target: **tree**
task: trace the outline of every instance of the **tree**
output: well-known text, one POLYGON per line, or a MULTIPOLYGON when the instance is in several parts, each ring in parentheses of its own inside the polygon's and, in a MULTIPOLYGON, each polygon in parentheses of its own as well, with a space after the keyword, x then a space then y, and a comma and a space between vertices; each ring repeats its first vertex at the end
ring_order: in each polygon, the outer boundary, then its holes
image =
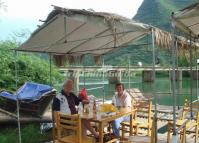
MULTIPOLYGON (((34 55, 36 54, 24 53, 19 53, 16 57, 11 49, 15 49, 13 48, 20 46, 18 45, 20 44, 15 41, 11 41, 7 40, 9 41, 0 41, 0 74, 0 89, 2 88, 8 90, 16 90, 15 85, 15 79, 16 81, 15 72, 16 72, 15 67, 15 61, 18 70, 17 71, 18 77, 17 75, 18 84, 19 86, 23 84, 27 81, 38 82, 38 83, 49 84, 50 82, 49 62, 42 56, 34 55)), ((58 83, 62 81, 63 77, 59 72, 53 64, 52 67, 52 81, 53 83, 58 82, 58 83)))

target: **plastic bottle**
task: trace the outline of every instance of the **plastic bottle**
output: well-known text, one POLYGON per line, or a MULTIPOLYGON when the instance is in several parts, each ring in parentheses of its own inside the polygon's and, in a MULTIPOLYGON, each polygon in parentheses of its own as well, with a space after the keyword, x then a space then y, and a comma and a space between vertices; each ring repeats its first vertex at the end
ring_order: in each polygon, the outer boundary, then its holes
POLYGON ((78 110, 78 114, 82 114, 83 112, 83 105, 81 101, 79 104, 78 110))

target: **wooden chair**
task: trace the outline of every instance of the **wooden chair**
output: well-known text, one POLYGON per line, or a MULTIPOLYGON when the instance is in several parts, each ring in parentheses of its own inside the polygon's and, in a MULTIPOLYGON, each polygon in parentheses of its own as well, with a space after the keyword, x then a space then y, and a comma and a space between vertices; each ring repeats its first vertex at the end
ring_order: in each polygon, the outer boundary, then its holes
POLYGON ((57 127, 57 137, 58 143, 87 143, 91 143, 95 142, 93 138, 89 137, 82 137, 82 133, 81 120, 79 115, 78 114, 72 115, 66 115, 59 112, 58 111, 56 115, 57 123, 56 121, 57 127), (64 131, 65 130, 70 130, 70 133, 66 135, 62 135, 62 131, 64 131))
MULTIPOLYGON (((186 125, 185 129, 186 129, 184 133, 186 132, 187 133, 194 133, 194 138, 195 136, 194 140, 194 143, 198 143, 198 139, 199 129, 199 111, 197 111, 196 115, 196 119, 194 120, 189 121, 186 125), (193 132, 192 130, 193 128, 193 132)), ((184 135, 186 136, 187 135, 183 134, 184 135)), ((185 138, 186 140, 186 137, 185 138)))
POLYGON ((55 142, 57 139, 58 132, 57 129, 57 118, 58 114, 57 116, 58 113, 56 111, 52 111, 52 115, 53 125, 52 131, 53 139, 53 143, 55 143, 55 142))
MULTIPOLYGON (((127 142, 132 143, 155 143, 155 121, 154 119, 152 123, 151 136, 132 136, 132 139, 130 136, 127 142)), ((164 142, 164 139, 158 139, 157 143, 158 142, 159 143, 164 142)))
MULTIPOLYGON (((189 134, 191 133, 195 133, 194 134, 195 139, 194 137, 194 143, 198 143, 199 129, 199 101, 195 102, 192 104, 192 109, 195 114, 193 119, 191 120, 187 123, 185 128, 186 128, 185 132, 189 134)), ((186 137, 185 138, 186 140, 186 137)))
MULTIPOLYGON (((176 121, 176 127, 180 127, 187 121, 186 117, 190 110, 190 102, 187 101, 189 100, 185 100, 185 102, 182 109, 182 112, 181 117, 180 115, 176 121)), ((167 135, 167 142, 169 143, 170 141, 170 134, 172 133, 173 129, 173 121, 169 121, 167 127, 168 132, 167 135)), ((180 132, 180 136, 181 142, 185 142, 186 138, 185 140, 185 126, 180 132)))
POLYGON ((182 113, 180 117, 179 115, 179 119, 184 120, 186 118, 187 114, 190 110, 190 103, 186 98, 183 106, 182 111, 182 113))
MULTIPOLYGON (((138 135, 138 130, 141 128, 147 129, 147 135, 150 136, 151 136, 151 130, 152 122, 151 118, 152 110, 152 101, 150 100, 142 100, 136 103, 137 105, 135 106, 136 112, 133 120, 133 124, 131 128, 133 128, 134 134, 137 135, 138 135), (143 114, 145 114, 147 119, 143 121, 139 121, 141 120, 137 117, 143 114)), ((121 125, 122 137, 120 138, 124 139, 124 134, 126 133, 130 133, 130 123, 128 122, 122 122, 121 125)))

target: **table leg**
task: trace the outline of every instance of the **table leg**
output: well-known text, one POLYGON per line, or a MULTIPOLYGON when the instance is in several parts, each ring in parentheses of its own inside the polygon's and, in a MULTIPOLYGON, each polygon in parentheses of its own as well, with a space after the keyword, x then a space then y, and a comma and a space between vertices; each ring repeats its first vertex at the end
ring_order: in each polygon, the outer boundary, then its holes
POLYGON ((186 143, 186 124, 183 130, 182 137, 182 143, 186 143))
POLYGON ((103 124, 101 123, 99 123, 99 143, 103 143, 103 124))
POLYGON ((133 114, 131 114, 130 117, 130 136, 134 135, 133 134, 133 114))

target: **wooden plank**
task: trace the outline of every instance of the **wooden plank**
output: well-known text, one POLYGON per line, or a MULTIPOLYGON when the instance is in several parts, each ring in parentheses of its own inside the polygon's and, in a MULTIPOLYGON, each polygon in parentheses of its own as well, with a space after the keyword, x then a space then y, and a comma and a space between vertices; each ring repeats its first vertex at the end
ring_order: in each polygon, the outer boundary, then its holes
POLYGON ((77 125, 78 123, 78 121, 76 120, 74 121, 72 120, 60 119, 60 124, 64 124, 77 125))
POLYGON ((14 114, 0 108, 0 112, 4 113, 12 117, 17 118, 17 115, 14 114))
POLYGON ((65 129, 76 130, 79 128, 77 126, 73 126, 60 124, 60 127, 65 129))

